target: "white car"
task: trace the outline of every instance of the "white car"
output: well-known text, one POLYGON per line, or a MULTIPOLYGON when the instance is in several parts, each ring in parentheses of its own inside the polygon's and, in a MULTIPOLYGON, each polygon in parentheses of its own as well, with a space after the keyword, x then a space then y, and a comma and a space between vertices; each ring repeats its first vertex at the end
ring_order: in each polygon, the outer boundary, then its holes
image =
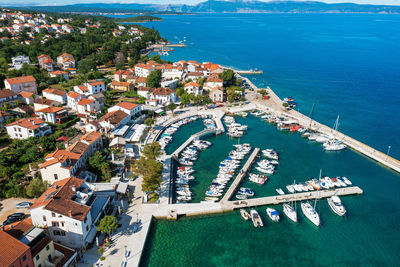
POLYGON ((30 207, 32 203, 30 202, 22 202, 17 204, 16 203, 16 208, 28 208, 30 207))

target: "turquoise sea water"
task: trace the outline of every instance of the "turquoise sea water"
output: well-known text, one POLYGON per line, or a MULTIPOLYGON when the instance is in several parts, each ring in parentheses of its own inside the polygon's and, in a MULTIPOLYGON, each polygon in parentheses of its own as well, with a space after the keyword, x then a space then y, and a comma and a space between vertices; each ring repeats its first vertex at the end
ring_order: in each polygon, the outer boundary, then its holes
MULTIPOLYGON (((269 85, 282 97, 291 96, 296 97, 300 111, 308 115, 313 101, 317 99, 315 119, 332 126, 336 117, 340 113, 340 130, 384 152, 391 146, 391 154, 400 159, 400 141, 398 134, 400 122, 399 109, 400 61, 400 15, 313 14, 252 14, 230 15, 203 14, 195 16, 164 16, 164 21, 144 24, 156 28, 161 34, 172 42, 178 42, 186 36, 188 47, 176 50, 165 58, 171 60, 192 59, 200 61, 211 61, 242 69, 258 68, 264 70, 264 75, 251 77, 261 87, 269 85)), ((400 237, 400 175, 351 150, 331 153, 324 152, 320 145, 306 141, 296 134, 281 133, 274 127, 252 116, 246 119, 238 118, 238 121, 249 125, 248 134, 240 140, 262 148, 275 148, 281 153, 280 168, 263 187, 245 182, 245 186, 251 186, 258 196, 276 194, 274 190, 294 181, 302 181, 318 174, 321 167, 328 176, 345 175, 364 190, 363 196, 349 196, 342 199, 348 211, 346 218, 340 218, 332 212, 324 200, 317 204, 323 225, 317 228, 301 215, 299 207, 300 223, 296 226, 283 217, 281 223, 272 223, 266 216, 264 207, 258 209, 267 225, 262 229, 255 229, 251 224, 242 220, 238 212, 194 218, 183 218, 175 222, 157 221, 151 230, 141 265, 153 266, 223 266, 316 265, 397 266, 399 261, 400 237)), ((218 164, 232 148, 237 141, 222 135, 208 138, 214 144, 201 154, 194 167, 197 171, 193 187, 195 202, 203 199, 205 191, 218 171, 218 164)), ((193 127, 188 126, 176 134, 170 149, 177 147, 201 124, 193 127)))
POLYGON ((391 146, 390 154, 400 158, 400 140, 397 133, 400 123, 400 96, 399 92, 400 78, 400 15, 394 14, 219 14, 202 14, 193 16, 163 16, 164 21, 144 23, 146 27, 154 27, 170 41, 176 43, 186 38, 187 48, 179 48, 164 59, 175 61, 183 59, 189 60, 210 61, 241 69, 260 69, 264 71, 263 76, 253 76, 252 80, 260 87, 270 86, 280 97, 293 96, 298 103, 299 110, 308 115, 311 109, 313 101, 317 100, 314 118, 332 127, 336 118, 340 114, 340 130, 384 152, 391 146))
MULTIPOLYGON (((265 207, 258 208, 265 224, 264 228, 256 230, 250 222, 245 222, 237 212, 193 218, 183 218, 175 222, 161 220, 156 222, 150 233, 141 265, 156 266, 234 266, 305 265, 396 265, 400 259, 398 252, 399 247, 400 195, 395 191, 400 185, 399 175, 351 150, 336 152, 325 152, 321 145, 302 138, 297 134, 282 132, 258 118, 251 116, 245 119, 237 116, 236 121, 249 125, 248 133, 240 139, 241 143, 251 143, 252 147, 275 148, 280 154, 280 165, 275 174, 270 176, 268 182, 262 186, 256 185, 246 180, 244 186, 253 188, 257 196, 276 195, 275 189, 297 181, 304 181, 311 177, 318 177, 320 167, 325 175, 332 176, 345 175, 356 185, 360 186, 364 191, 364 195, 341 197, 349 213, 343 219, 333 213, 325 200, 318 202, 317 207, 320 213, 322 226, 317 228, 303 216, 298 205, 299 224, 294 224, 282 215, 280 223, 272 223, 266 215, 265 207)), ((218 172, 218 163, 222 160, 239 140, 229 138, 225 135, 206 138, 214 144, 206 150, 200 153, 199 160, 194 164, 196 180, 191 184, 195 202, 201 201, 208 186, 218 172)), ((176 136, 171 146, 185 141, 186 136, 176 136)), ((274 207, 282 213, 281 205, 274 207)))

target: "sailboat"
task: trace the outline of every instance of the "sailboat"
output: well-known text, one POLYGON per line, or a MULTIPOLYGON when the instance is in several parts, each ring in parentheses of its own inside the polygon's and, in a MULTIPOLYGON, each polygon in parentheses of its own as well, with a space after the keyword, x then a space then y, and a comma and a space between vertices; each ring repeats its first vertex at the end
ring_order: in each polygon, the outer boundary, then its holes
MULTIPOLYGON (((330 151, 336 151, 344 149, 348 147, 340 141, 332 137, 332 138, 327 141, 323 144, 325 150, 330 151)), ((339 126, 339 115, 338 115, 334 125, 333 128, 336 132, 338 130, 339 126)))
MULTIPOLYGON (((301 203, 301 207, 304 215, 312 222, 317 226, 321 225, 320 224, 320 219, 319 215, 316 211, 315 208, 317 199, 315 199, 314 206, 314 207, 307 201, 301 203)), ((320 168, 320 172, 318 181, 322 180, 321 179, 321 175, 322 171, 320 168)), ((318 191, 318 195, 320 195, 320 191, 318 191)))
MULTIPOLYGON (((283 205, 283 210, 286 216, 294 222, 296 223, 298 222, 297 215, 296 205, 296 201, 294 201, 294 207, 293 204, 285 203, 283 205)), ((295 184, 295 181, 294 182, 295 184)))

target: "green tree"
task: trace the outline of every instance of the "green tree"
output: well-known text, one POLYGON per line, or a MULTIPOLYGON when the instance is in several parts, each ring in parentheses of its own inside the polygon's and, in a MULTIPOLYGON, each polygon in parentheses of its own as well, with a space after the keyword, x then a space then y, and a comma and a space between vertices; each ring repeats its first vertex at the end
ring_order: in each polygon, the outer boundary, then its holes
POLYGON ((151 118, 147 118, 146 120, 145 118, 144 124, 150 127, 152 124, 153 126, 154 121, 155 120, 151 118))
POLYGON ((161 151, 161 147, 159 143, 157 142, 152 142, 154 143, 146 144, 142 150, 143 155, 148 159, 155 159, 162 154, 161 151))
POLYGON ((186 105, 190 104, 190 95, 185 93, 186 94, 184 94, 180 97, 181 103, 181 104, 185 106, 186 105))
POLYGON ((223 79, 227 86, 236 84, 236 78, 234 73, 233 70, 229 69, 225 70, 218 76, 223 79))
POLYGON ((92 58, 87 58, 80 60, 78 63, 78 73, 82 73, 83 74, 88 73, 96 69, 96 61, 92 58))
POLYGON ((264 89, 263 89, 258 92, 264 97, 266 94, 267 96, 267 91, 264 89))
POLYGON ((179 98, 180 97, 185 93, 186 93, 186 92, 183 87, 180 87, 176 89, 176 94, 179 98))
POLYGON ((7 60, 3 57, 1 57, 0 60, 0 72, 5 73, 6 73, 8 69, 8 65, 7 60))
POLYGON ((30 197, 35 198, 37 198, 41 196, 46 189, 47 187, 47 183, 42 181, 41 179, 36 178, 32 180, 27 188, 26 194, 30 197))
POLYGON ((175 108, 176 110, 177 105, 176 104, 172 102, 173 103, 168 104, 167 106, 167 110, 169 110, 173 112, 174 112, 175 108))
POLYGON ((113 216, 107 215, 101 219, 97 228, 97 229, 99 232, 107 234, 108 237, 110 237, 112 232, 116 230, 118 226, 118 222, 116 218, 113 216))
POLYGON ((102 152, 98 151, 96 151, 93 156, 90 157, 88 163, 89 161, 89 170, 99 176, 104 180, 111 178, 110 167, 110 163, 105 158, 105 157, 102 152))
POLYGON ((159 70, 153 70, 148 76, 146 80, 147 86, 153 88, 159 87, 160 86, 161 78, 161 71, 159 70))

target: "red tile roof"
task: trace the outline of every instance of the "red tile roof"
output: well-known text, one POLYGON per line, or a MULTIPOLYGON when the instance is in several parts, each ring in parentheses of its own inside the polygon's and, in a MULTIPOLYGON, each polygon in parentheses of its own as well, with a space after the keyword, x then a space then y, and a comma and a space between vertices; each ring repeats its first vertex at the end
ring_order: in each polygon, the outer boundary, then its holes
POLYGON ((43 93, 51 94, 60 96, 64 96, 67 92, 64 90, 60 90, 52 88, 48 88, 44 90, 43 89, 43 93))
POLYGON ((137 107, 139 105, 137 104, 136 104, 128 102, 121 102, 116 105, 117 106, 118 106, 125 109, 131 110, 137 107))
POLYGON ((47 107, 43 109, 37 110, 36 112, 50 113, 54 113, 58 112, 62 110, 63 110, 65 109, 61 107, 49 106, 51 107, 47 107))
POLYGON ((33 93, 25 91, 22 91, 18 94, 24 98, 28 98, 32 97, 33 93))
POLYGON ((185 84, 184 87, 192 86, 195 87, 199 88, 200 86, 200 84, 196 82, 192 81, 190 82, 185 84))
POLYGON ((94 102, 94 100, 86 99, 87 98, 82 98, 78 103, 78 105, 85 105, 90 104, 94 102))
POLYGON ((3 231, 0 231, 0 244, 2 244, 2 250, 0 254, 0 262, 2 266, 12 266, 15 261, 16 261, 27 252, 30 248, 26 245, 20 241, 3 231))
POLYGON ((35 78, 32 76, 24 76, 20 77, 10 78, 6 79, 6 80, 10 85, 24 83, 32 82, 36 82, 35 78))
POLYGON ((95 82, 87 83, 92 86, 100 85, 104 84, 104 82, 98 81, 99 82, 95 82))
POLYGON ((2 89, 4 90, 0 90, 0 98, 5 98, 14 96, 18 95, 11 90, 7 89, 2 89))
POLYGON ((83 180, 75 177, 70 177, 56 182, 43 193, 36 202, 32 205, 30 209, 41 207, 59 214, 69 217, 71 217, 77 220, 83 221, 90 210, 90 207, 85 205, 80 204, 72 200, 75 193, 73 188, 79 189, 84 182, 83 180))
POLYGON ((17 121, 11 123, 6 126, 18 126, 32 130, 39 128, 41 125, 45 123, 42 119, 39 119, 31 117, 32 118, 24 118, 17 121))
POLYGON ((78 85, 80 86, 76 86, 83 92, 84 92, 88 91, 87 87, 84 85, 78 85))
POLYGON ((75 99, 76 98, 81 95, 76 92, 70 91, 72 92, 69 92, 67 96, 75 99))
POLYGON ((175 92, 176 91, 169 88, 156 88, 158 89, 154 89, 152 93, 154 94, 152 95, 169 95, 175 92))

